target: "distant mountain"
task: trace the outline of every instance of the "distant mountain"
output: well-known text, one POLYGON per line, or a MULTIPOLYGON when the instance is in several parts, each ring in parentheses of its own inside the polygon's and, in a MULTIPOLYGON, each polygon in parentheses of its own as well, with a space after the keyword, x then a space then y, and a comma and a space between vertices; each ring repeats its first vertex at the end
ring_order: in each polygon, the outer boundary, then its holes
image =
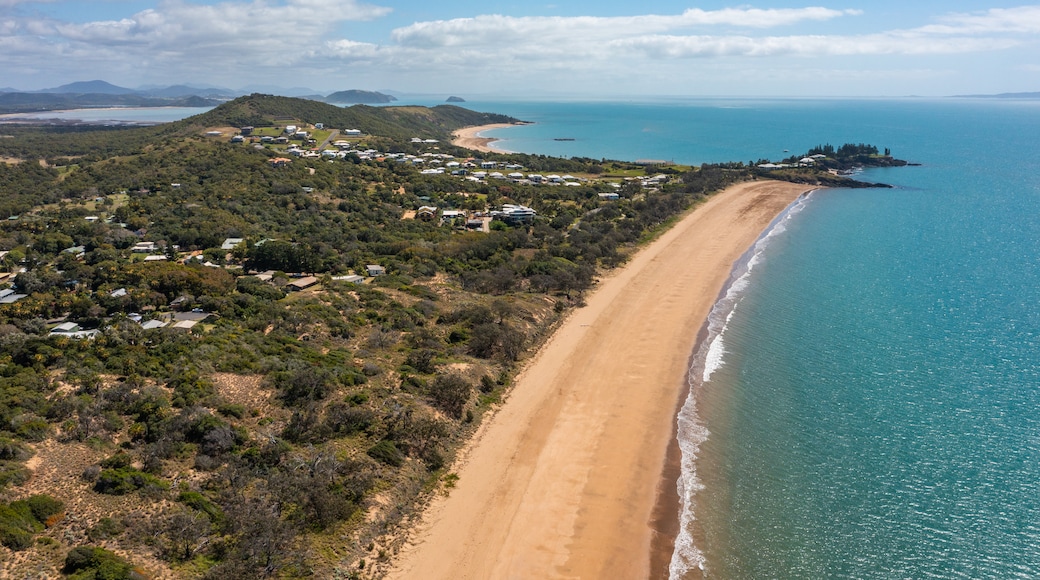
POLYGON ((117 86, 101 80, 75 82, 50 89, 44 89, 36 92, 55 94, 96 94, 123 95, 134 94, 137 92, 132 89, 117 86))
POLYGON ((985 94, 967 95, 955 95, 955 97, 962 98, 983 98, 1006 99, 1040 99, 1040 92, 1020 92, 1016 93, 985 94))
POLYGON ((0 93, 5 93, 20 92, 16 89, 8 87, 3 87, 5 88, 0 88, 0 93))
POLYGON ((325 97, 325 101, 329 103, 346 104, 372 104, 389 103, 397 100, 397 98, 391 95, 387 95, 379 92, 367 91, 353 89, 333 93, 325 97))
POLYGON ((15 92, 11 93, 0 93, 0 113, 22 113, 112 106, 129 107, 167 107, 171 106, 190 107, 202 107, 218 105, 221 101, 197 96, 170 98, 150 97, 137 94, 105 94, 101 93, 83 94, 32 93, 15 92))
POLYGON ((449 96, 446 100, 447 103, 462 103, 467 102, 463 98, 455 96, 449 96))

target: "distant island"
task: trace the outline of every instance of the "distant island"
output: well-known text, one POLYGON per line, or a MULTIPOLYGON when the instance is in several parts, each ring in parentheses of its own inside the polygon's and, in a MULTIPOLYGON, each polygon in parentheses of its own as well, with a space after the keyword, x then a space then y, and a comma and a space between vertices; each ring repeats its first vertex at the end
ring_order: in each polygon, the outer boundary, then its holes
POLYGON ((1001 99, 1040 99, 1040 92, 1016 92, 1014 93, 986 94, 960 95, 954 95, 954 98, 978 98, 1001 99))
POLYGON ((378 92, 352 89, 333 93, 325 97, 325 101, 329 103, 344 104, 382 104, 397 101, 395 97, 378 92))
POLYGON ((447 103, 460 103, 467 102, 463 98, 456 96, 449 96, 446 100, 447 103))

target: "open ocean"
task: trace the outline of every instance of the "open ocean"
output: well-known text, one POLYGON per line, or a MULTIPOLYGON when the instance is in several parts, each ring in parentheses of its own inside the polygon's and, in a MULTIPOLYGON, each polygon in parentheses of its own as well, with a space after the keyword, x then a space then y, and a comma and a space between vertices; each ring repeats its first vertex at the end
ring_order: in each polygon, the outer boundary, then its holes
POLYGON ((865 171, 861 178, 894 184, 895 190, 821 190, 794 206, 743 260, 712 316, 711 332, 692 360, 690 396, 679 418, 683 449, 683 528, 672 563, 672 578, 705 576, 718 579, 869 578, 1040 578, 1040 140, 1040 101, 941 99, 665 99, 651 102, 468 102, 469 109, 509 114, 538 124, 493 131, 505 149, 554 155, 665 160, 687 163, 778 159, 822 143, 868 142, 922 166, 865 171))

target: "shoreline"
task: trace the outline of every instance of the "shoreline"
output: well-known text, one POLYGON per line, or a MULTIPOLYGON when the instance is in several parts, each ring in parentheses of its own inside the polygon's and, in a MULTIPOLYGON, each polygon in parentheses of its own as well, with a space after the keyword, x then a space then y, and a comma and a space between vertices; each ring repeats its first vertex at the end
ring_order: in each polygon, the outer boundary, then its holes
POLYGON ((662 482, 669 473, 668 448, 674 438, 677 402, 687 393, 684 381, 698 334, 738 260, 785 208, 812 187, 784 182, 757 181, 738 184, 710 197, 620 268, 606 276, 584 306, 571 314, 521 372, 505 403, 478 431, 452 470, 460 477, 449 495, 436 497, 424 512, 396 560, 390 578, 486 578, 493 577, 644 578, 660 566, 662 541, 677 530, 678 508, 671 510, 672 529, 662 525, 670 518, 660 510, 661 493, 676 485, 662 482))
POLYGON ((518 123, 496 123, 485 125, 467 127, 457 130, 452 133, 452 144, 458 146, 486 153, 511 153, 510 151, 492 146, 499 140, 494 138, 482 137, 480 133, 490 130, 515 126, 518 123))

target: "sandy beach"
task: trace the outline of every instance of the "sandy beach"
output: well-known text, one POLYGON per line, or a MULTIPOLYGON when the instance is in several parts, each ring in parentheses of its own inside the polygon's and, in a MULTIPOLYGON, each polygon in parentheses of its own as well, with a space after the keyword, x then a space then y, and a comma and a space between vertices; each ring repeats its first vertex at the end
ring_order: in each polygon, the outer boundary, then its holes
POLYGON ((583 308, 574 312, 523 370, 502 409, 482 427, 455 467, 459 480, 448 496, 435 499, 399 556, 390 577, 399 579, 616 578, 647 578, 650 574, 654 515, 680 395, 685 395, 684 377, 697 334, 726 281, 733 265, 777 214, 810 188, 790 183, 761 181, 737 185, 710 198, 620 269, 604 279, 583 308))
POLYGON ((457 146, 463 147, 483 152, 502 153, 506 151, 489 146, 495 139, 478 136, 480 133, 488 130, 509 127, 514 125, 507 123, 501 123, 478 126, 468 127, 455 131, 452 136, 453 138, 452 143, 457 146))

